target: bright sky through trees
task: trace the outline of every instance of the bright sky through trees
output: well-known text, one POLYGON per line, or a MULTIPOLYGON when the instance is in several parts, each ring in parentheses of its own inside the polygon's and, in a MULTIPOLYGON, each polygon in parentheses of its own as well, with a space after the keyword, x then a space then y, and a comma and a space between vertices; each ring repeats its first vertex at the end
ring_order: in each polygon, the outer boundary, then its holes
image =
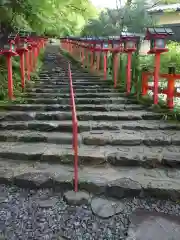
MULTIPOLYGON (((116 8, 116 0, 91 0, 94 5, 99 8, 116 8)), ((121 0, 121 1, 123 5, 124 0, 121 0)))

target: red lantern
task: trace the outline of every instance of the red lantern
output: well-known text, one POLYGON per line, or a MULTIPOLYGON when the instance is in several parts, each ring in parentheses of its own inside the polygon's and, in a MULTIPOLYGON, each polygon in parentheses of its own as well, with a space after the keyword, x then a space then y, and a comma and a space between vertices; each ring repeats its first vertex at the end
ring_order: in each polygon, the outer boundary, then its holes
POLYGON ((149 50, 148 54, 155 54, 155 59, 154 78, 154 94, 153 96, 154 100, 154 104, 158 104, 158 85, 160 66, 160 57, 161 53, 169 51, 168 50, 166 47, 166 40, 168 36, 173 34, 172 30, 169 28, 147 28, 145 39, 148 40, 150 40, 150 52, 149 50))
POLYGON ((136 51, 138 42, 139 42, 140 38, 137 34, 130 33, 126 32, 122 32, 121 35, 122 42, 124 43, 124 51, 127 52, 132 52, 136 51))
POLYGON ((160 53, 169 51, 168 50, 166 47, 166 40, 168 36, 173 34, 172 30, 169 28, 147 28, 145 40, 150 40, 150 51, 147 53, 151 54, 159 52, 160 53))
POLYGON ((140 40, 140 36, 135 34, 126 32, 122 32, 121 35, 122 42, 124 43, 124 52, 127 53, 127 60, 126 77, 126 88, 127 94, 130 94, 131 88, 131 69, 132 57, 132 53, 136 51, 137 47, 137 43, 138 44, 140 40))

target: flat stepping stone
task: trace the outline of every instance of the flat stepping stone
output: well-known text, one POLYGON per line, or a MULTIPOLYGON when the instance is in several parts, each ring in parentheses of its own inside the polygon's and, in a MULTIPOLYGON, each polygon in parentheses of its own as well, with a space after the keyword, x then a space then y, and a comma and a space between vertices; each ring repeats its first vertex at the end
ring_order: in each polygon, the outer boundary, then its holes
POLYGON ((8 193, 6 192, 1 192, 0 199, 0 204, 3 203, 7 202, 8 197, 8 193))
POLYGON ((90 197, 89 193, 82 191, 74 192, 76 191, 69 191, 65 192, 63 197, 66 202, 71 205, 77 205, 88 204, 90 197))
POLYGON ((123 212, 124 208, 124 204, 120 202, 109 200, 111 199, 99 198, 96 197, 92 199, 91 204, 91 208, 93 213, 98 216, 102 218, 108 218, 114 216, 116 214, 123 212))
POLYGON ((42 199, 38 200, 36 200, 36 205, 37 203, 38 207, 43 208, 51 208, 55 206, 58 200, 58 199, 52 197, 52 198, 47 199, 43 199, 42 201, 42 199))
POLYGON ((180 222, 179 217, 175 216, 172 216, 161 213, 153 212, 149 212, 142 210, 136 210, 132 215, 130 218, 131 223, 128 232, 128 236, 125 240, 161 240, 159 239, 168 240, 179 240, 180 238, 180 222))

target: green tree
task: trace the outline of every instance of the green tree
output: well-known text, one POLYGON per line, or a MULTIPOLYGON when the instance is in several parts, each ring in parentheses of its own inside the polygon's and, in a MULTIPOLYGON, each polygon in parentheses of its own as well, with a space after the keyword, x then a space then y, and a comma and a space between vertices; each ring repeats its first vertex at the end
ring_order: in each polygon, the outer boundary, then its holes
POLYGON ((15 29, 20 29, 22 28, 35 31, 39 33, 44 33, 44 32, 57 35, 62 35, 70 33, 75 34, 79 32, 84 24, 86 24, 89 18, 96 16, 96 10, 93 6, 90 1, 86 0, 25 0, 0 0, 0 20, 8 25, 15 29))
POLYGON ((154 5, 158 5, 165 4, 166 5, 171 4, 175 4, 180 3, 179 0, 158 0, 160 1, 156 0, 158 1, 154 1, 154 5))
MULTIPOLYGON (((7 40, 8 33, 13 31, 24 30, 34 31, 40 34, 46 34, 50 36, 78 35, 85 24, 87 24, 89 18, 93 18, 96 14, 96 9, 89 0, 0 0, 0 41, 1 47, 7 40)), ((7 95, 7 69, 5 64, 5 60, 1 55, 0 60, 0 64, 1 68, 0 75, 1 80, 0 89, 0 100, 3 100, 7 95)), ((14 88, 16 92, 21 91, 20 85, 19 64, 19 58, 17 57, 13 59, 14 88)))
POLYGON ((121 31, 127 30, 131 32, 140 33, 144 32, 144 28, 147 26, 154 25, 153 19, 151 17, 147 12, 147 1, 145 0, 137 0, 132 2, 129 1, 128 4, 123 7, 122 7, 115 9, 107 9, 100 12, 99 17, 96 19, 92 19, 84 28, 82 32, 82 35, 109 36, 110 35, 119 35, 121 31))

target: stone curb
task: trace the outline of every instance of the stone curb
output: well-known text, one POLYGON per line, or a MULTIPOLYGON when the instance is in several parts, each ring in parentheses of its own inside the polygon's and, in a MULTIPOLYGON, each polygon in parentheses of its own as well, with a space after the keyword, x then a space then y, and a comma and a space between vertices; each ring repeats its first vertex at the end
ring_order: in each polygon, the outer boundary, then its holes
MULTIPOLYGON (((99 195, 103 195, 107 197, 113 198, 120 199, 128 197, 137 197, 141 198, 150 197, 154 197, 160 199, 166 200, 170 199, 176 202, 180 197, 180 189, 174 189, 170 187, 166 189, 162 187, 157 188, 150 185, 143 186, 139 183, 128 178, 122 178, 112 181, 103 180, 97 181, 93 181, 82 179, 79 180, 79 189, 87 192, 90 194, 99 195)), ((0 180, 0 184, 11 185, 15 185, 21 188, 36 189, 46 188, 50 188, 55 189, 62 192, 73 189, 73 179, 69 176, 61 178, 57 177, 52 177, 49 173, 35 172, 31 172, 23 174, 12 177, 4 176, 1 174, 0 180)))

